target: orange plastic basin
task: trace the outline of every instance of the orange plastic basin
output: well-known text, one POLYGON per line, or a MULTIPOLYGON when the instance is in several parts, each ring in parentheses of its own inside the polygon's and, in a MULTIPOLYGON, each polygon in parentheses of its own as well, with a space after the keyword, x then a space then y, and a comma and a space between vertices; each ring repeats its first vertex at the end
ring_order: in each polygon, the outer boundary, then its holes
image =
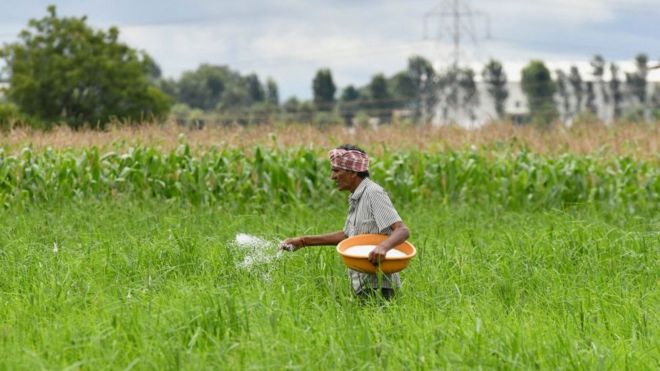
POLYGON ((373 234, 362 234, 345 239, 338 244, 336 249, 346 266, 357 271, 374 274, 381 270, 384 273, 393 273, 398 272, 406 268, 411 260, 416 254, 416 249, 412 244, 406 241, 394 247, 396 249, 405 254, 405 256, 397 256, 391 257, 387 256, 385 260, 381 262, 378 267, 372 264, 366 256, 358 256, 345 251, 351 247, 362 245, 377 245, 389 237, 385 235, 373 234))

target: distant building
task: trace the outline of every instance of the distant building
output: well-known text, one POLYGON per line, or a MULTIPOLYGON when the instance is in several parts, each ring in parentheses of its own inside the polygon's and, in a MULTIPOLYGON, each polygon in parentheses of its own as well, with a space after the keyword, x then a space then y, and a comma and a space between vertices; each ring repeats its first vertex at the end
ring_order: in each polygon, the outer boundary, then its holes
MULTIPOLYGON (((494 100, 487 90, 488 86, 482 82, 477 82, 477 104, 472 108, 471 112, 466 109, 461 109, 455 111, 442 101, 438 106, 433 121, 434 124, 439 125, 451 123, 456 123, 466 127, 478 127, 490 121, 498 120, 498 115, 495 108, 495 104, 494 100)), ((510 118, 515 122, 524 121, 529 114, 527 106, 527 101, 519 82, 508 82, 506 86, 508 93, 508 97, 504 103, 504 108, 505 116, 510 118)))
MULTIPOLYGON (((456 112, 442 101, 438 104, 432 123, 436 125, 455 123, 468 128, 475 128, 492 121, 499 120, 495 107, 495 102, 487 90, 487 85, 482 82, 477 82, 478 103, 469 111, 463 107, 456 112)), ((504 118, 516 123, 523 123, 529 121, 529 110, 526 97, 524 93, 520 82, 507 82, 508 97, 505 102, 504 109, 504 118)), ((612 122, 614 118, 614 106, 611 97, 604 97, 601 87, 594 83, 593 89, 594 97, 595 115, 602 121, 608 123, 612 122)), ((581 109, 576 108, 576 97, 569 90, 569 110, 565 109, 563 98, 555 93, 554 99, 560 117, 568 126, 579 112, 586 112, 586 88, 583 96, 581 109)), ((647 86, 647 100, 650 107, 654 99, 660 101, 660 82, 648 81, 647 86)), ((626 99, 619 105, 623 112, 632 107, 640 105, 636 100, 626 99)), ((626 97, 630 97, 630 93, 626 93, 625 81, 621 81, 621 91, 626 97)), ((607 83, 605 81, 607 94, 607 83)))

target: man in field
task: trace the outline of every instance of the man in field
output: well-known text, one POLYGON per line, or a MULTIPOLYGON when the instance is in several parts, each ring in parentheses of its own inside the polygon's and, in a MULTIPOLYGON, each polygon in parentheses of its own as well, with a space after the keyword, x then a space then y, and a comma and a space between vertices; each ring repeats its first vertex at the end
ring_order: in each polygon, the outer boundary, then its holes
MULTIPOLYGON (((409 231, 399 216, 387 194, 381 187, 369 179, 369 160, 366 152, 354 145, 343 145, 329 152, 332 173, 331 177, 339 189, 350 192, 348 214, 343 230, 320 235, 304 236, 286 239, 280 244, 280 248, 290 251, 294 251, 307 246, 336 245, 343 240, 349 237, 361 234, 382 234, 390 236, 369 253, 369 260, 376 265, 383 261, 388 250, 405 241, 409 236, 409 231)), ((394 295, 394 289, 400 287, 400 278, 398 273, 390 274, 384 274, 380 286, 377 275, 359 272, 349 269, 349 276, 355 293, 360 297, 368 297, 379 292, 388 300, 394 295)))

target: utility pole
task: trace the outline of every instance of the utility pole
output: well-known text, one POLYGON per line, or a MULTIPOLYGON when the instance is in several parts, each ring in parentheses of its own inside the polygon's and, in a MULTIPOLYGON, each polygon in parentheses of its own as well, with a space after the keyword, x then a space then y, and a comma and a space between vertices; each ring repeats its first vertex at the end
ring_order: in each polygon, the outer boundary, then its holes
MULTIPOLYGON (((424 15, 424 38, 429 39, 427 34, 428 28, 428 22, 433 18, 437 18, 439 24, 437 35, 429 38, 440 41, 445 33, 451 33, 451 38, 453 42, 453 47, 451 67, 449 73, 452 78, 451 81, 450 96, 453 96, 449 103, 453 116, 453 121, 458 121, 461 107, 460 83, 461 33, 467 34, 476 44, 476 38, 472 20, 477 17, 482 17, 485 19, 486 31, 486 38, 490 38, 490 21, 488 15, 479 11, 472 11, 467 3, 467 0, 444 0, 424 15), (443 27, 446 24, 442 21, 450 17, 452 22, 451 28, 443 27)), ((441 60, 439 64, 443 64, 441 60)))

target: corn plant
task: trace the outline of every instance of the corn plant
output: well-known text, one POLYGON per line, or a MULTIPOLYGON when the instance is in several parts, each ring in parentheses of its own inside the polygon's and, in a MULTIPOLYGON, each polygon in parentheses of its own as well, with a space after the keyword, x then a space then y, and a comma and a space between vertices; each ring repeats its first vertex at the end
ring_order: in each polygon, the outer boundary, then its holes
MULTIPOLYGON (((174 151, 165 152, 153 147, 134 147, 123 153, 112 152, 102 153, 94 147, 83 150, 46 150, 37 152, 28 147, 16 154, 8 154, 0 149, 0 202, 7 206, 17 202, 46 202, 51 200, 92 197, 103 199, 121 196, 178 200, 200 205, 221 204, 233 207, 273 206, 299 203, 320 204, 337 195, 329 175, 329 165, 322 152, 311 149, 266 150, 258 147, 249 153, 236 149, 213 149, 195 155, 188 144, 181 143, 174 151)), ((417 151, 390 152, 373 161, 371 169, 372 177, 387 189, 395 203, 427 202, 443 204, 456 203, 498 205, 505 208, 548 208, 587 204, 625 208, 634 213, 637 209, 658 210, 660 206, 660 167, 658 159, 638 160, 626 156, 610 157, 563 155, 554 157, 540 155, 525 151, 516 153, 508 152, 450 151, 433 153, 417 151)))

